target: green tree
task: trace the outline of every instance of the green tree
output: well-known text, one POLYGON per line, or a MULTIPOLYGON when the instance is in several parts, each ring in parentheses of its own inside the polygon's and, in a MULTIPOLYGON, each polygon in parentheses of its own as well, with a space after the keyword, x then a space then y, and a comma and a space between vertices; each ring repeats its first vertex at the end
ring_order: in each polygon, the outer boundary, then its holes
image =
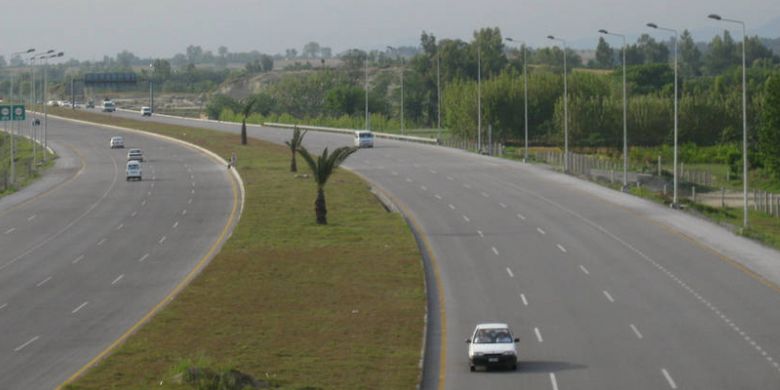
POLYGON ((476 78, 477 70, 477 50, 481 59, 481 70, 484 78, 489 78, 497 75, 507 65, 507 60, 504 51, 504 44, 500 29, 496 28, 484 28, 474 32, 474 38, 471 44, 472 48, 472 66, 471 70, 472 78, 476 78))
POLYGON ((765 88, 765 101, 763 113, 762 123, 758 133, 758 146, 764 165, 771 173, 776 180, 780 180, 780 72, 776 72, 766 83, 765 88))
POLYGON ((218 94, 211 97, 206 107, 206 112, 209 119, 219 119, 220 115, 225 109, 229 109, 234 112, 239 112, 241 109, 241 104, 237 101, 228 96, 220 94, 218 94))
POLYGON ((289 141, 285 141, 285 144, 290 148, 291 154, 291 172, 297 172, 297 166, 296 155, 301 147, 303 139, 307 131, 301 132, 298 126, 294 126, 293 135, 289 141))
POLYGON ((319 43, 311 41, 304 45, 302 52, 302 56, 305 58, 318 58, 320 55, 320 47, 319 43))
POLYGON ((722 38, 719 36, 715 36, 708 46, 709 50, 705 58, 705 64, 707 71, 710 75, 716 75, 721 73, 730 67, 737 64, 739 62, 737 57, 736 49, 736 45, 728 30, 725 30, 722 38))
POLYGON ((685 78, 690 78, 700 75, 702 66, 701 53, 695 43, 690 33, 686 28, 683 32, 679 39, 678 47, 680 59, 679 64, 681 76, 685 78))
POLYGON ((596 61, 596 65, 601 68, 612 68, 615 62, 614 59, 614 51, 602 36, 601 38, 600 36, 595 55, 596 61))
POLYGON ((254 104, 255 106, 257 100, 253 98, 250 98, 242 103, 241 114, 242 118, 241 135, 241 145, 247 145, 247 138, 246 123, 247 119, 251 114, 253 110, 254 104))
POLYGON ((353 153, 358 149, 354 147, 341 147, 334 150, 332 154, 328 154, 328 150, 326 147, 321 155, 316 159, 309 153, 305 147, 301 146, 299 152, 311 169, 314 180, 317 185, 317 197, 315 201, 315 212, 317 224, 327 224, 327 209, 324 188, 335 169, 353 153))

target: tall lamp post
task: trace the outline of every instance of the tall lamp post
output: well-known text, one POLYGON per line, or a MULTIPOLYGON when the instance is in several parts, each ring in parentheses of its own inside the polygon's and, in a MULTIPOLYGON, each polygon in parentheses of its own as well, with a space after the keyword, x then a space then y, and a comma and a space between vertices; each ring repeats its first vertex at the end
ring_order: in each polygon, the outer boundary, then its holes
POLYGON ((154 64, 152 63, 149 65, 150 69, 149 87, 150 99, 150 109, 151 113, 154 113, 154 95, 153 88, 154 64))
MULTIPOLYGON (((399 58, 401 59, 400 84, 401 82, 401 94, 400 101, 401 99, 400 108, 400 116, 401 134, 405 134, 404 110, 404 65, 403 58, 399 58)), ((388 49, 394 52, 396 52, 396 56, 399 57, 397 49, 391 46, 387 46, 388 49)))
POLYGON ((481 81, 481 43, 478 38, 477 42, 478 66, 478 97, 477 101, 478 105, 478 115, 477 119, 478 123, 478 129, 477 146, 478 148, 477 153, 481 154, 482 150, 481 133, 482 133, 481 128, 481 81))
POLYGON ((48 59, 53 58, 61 57, 65 54, 62 52, 54 53, 53 50, 49 50, 53 53, 43 57, 45 61, 44 72, 44 77, 43 81, 44 85, 43 95, 44 107, 44 118, 43 141, 43 158, 44 164, 47 160, 47 152, 48 148, 47 141, 47 131, 48 117, 46 100, 48 96, 48 84, 47 77, 48 59))
POLYGON ((558 38, 552 35, 548 35, 547 38, 561 43, 563 48, 563 63, 564 67, 563 71, 564 83, 564 154, 564 165, 563 169, 564 173, 568 172, 569 165, 568 162, 569 158, 568 145, 568 104, 567 81, 567 71, 566 40, 558 38))
MULTIPOLYGON (((523 70, 524 98, 524 157, 523 161, 526 162, 528 161, 528 91, 527 68, 527 53, 526 46, 525 42, 522 42, 523 70)), ((510 42, 515 42, 515 40, 507 36, 506 40, 510 42)))
POLYGON ((437 139, 440 139, 441 125, 441 107, 442 99, 441 101, 440 66, 440 54, 439 49, 437 44, 436 58, 437 74, 437 139))
POLYGON ((746 27, 744 22, 739 20, 724 18, 716 14, 710 14, 708 17, 715 20, 729 23, 740 24, 742 28, 743 35, 742 54, 742 87, 743 97, 742 101, 743 111, 743 227, 747 229, 748 225, 748 160, 747 155, 748 151, 747 146, 747 118, 746 114, 747 98, 746 71, 746 57, 745 53, 746 41, 746 27))
POLYGON ((678 207, 678 124, 678 38, 679 34, 676 29, 661 27, 654 23, 647 23, 647 26, 651 28, 673 33, 674 35, 674 132, 673 171, 673 196, 672 207, 678 207))
POLYGON ((598 33, 622 38, 623 42, 622 51, 622 59, 623 77, 622 81, 623 85, 623 191, 627 191, 628 187, 628 178, 627 174, 628 166, 628 160, 627 129, 627 99, 626 76, 626 38, 624 34, 612 33, 602 28, 598 33))
POLYGON ((366 51, 366 57, 364 65, 365 73, 365 130, 369 130, 369 117, 368 96, 369 92, 368 91, 368 62, 369 58, 368 51, 366 51))

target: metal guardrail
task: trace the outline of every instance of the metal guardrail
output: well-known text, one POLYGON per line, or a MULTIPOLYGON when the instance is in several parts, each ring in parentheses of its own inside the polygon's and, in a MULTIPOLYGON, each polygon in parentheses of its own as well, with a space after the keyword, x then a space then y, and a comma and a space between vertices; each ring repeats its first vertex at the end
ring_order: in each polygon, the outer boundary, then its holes
MULTIPOLYGON (((328 127, 318 126, 297 125, 277 123, 263 123, 263 126, 269 127, 294 129, 296 127, 302 130, 306 130, 344 134, 348 134, 352 135, 357 130, 353 129, 344 129, 328 127)), ((386 133, 372 132, 376 138, 380 138, 403 141, 430 144, 434 145, 439 144, 438 140, 430 138, 412 136, 408 136, 389 133, 386 133)))

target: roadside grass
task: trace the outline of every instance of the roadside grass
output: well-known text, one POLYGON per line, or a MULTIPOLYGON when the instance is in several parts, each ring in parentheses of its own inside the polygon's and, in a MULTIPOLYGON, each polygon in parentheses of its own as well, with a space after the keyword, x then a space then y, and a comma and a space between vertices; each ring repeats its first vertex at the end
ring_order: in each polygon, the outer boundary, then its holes
POLYGON ((4 132, 0 137, 0 197, 14 192, 32 183, 35 179, 39 178, 41 173, 53 165, 57 156, 47 152, 47 163, 42 163, 43 154, 40 147, 36 145, 37 159, 38 166, 33 165, 33 143, 29 139, 22 137, 16 137, 15 168, 14 172, 16 177, 16 186, 14 189, 8 182, 10 175, 10 155, 9 148, 10 138, 4 132))
POLYGON ((58 115, 160 133, 195 143, 223 156, 237 152, 239 170, 246 185, 246 206, 234 233, 209 265, 170 303, 110 355, 66 388, 71 389, 141 388, 192 388, 176 383, 176 376, 195 366, 223 372, 232 368, 283 389, 342 389, 413 388, 418 381, 425 303, 423 272, 417 243, 400 214, 386 212, 359 177, 339 169, 326 188, 330 225, 320 226, 315 223, 314 204, 317 189, 311 178, 295 177, 289 170, 289 151, 284 147, 251 139, 248 146, 239 145, 239 136, 214 131, 130 120, 76 111, 53 110, 58 115))

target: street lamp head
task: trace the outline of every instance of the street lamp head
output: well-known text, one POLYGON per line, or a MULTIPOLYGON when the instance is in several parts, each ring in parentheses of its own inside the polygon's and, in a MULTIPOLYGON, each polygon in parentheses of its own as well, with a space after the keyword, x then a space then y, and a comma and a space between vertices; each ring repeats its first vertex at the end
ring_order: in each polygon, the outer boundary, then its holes
POLYGON ((654 29, 658 29, 658 25, 654 23, 647 23, 646 26, 654 29))
POLYGON ((55 50, 53 49, 48 50, 45 54, 50 54, 55 52, 55 50))
POLYGON ((598 30, 599 33, 604 34, 609 34, 609 32, 608 31, 604 29, 602 29, 598 30))
POLYGON ((555 40, 556 39, 555 36, 551 35, 548 35, 547 38, 551 40, 555 40))
POLYGON ((514 42, 514 40, 510 37, 505 37, 505 40, 510 42, 514 42))
POLYGON ((25 52, 27 53, 30 53, 35 52, 35 49, 33 48, 29 49, 25 52))
POLYGON ((721 16, 716 14, 711 14, 707 16, 709 17, 708 18, 716 20, 722 20, 721 16))
POLYGON ((64 56, 64 52, 59 52, 57 55, 57 57, 61 57, 64 56))

